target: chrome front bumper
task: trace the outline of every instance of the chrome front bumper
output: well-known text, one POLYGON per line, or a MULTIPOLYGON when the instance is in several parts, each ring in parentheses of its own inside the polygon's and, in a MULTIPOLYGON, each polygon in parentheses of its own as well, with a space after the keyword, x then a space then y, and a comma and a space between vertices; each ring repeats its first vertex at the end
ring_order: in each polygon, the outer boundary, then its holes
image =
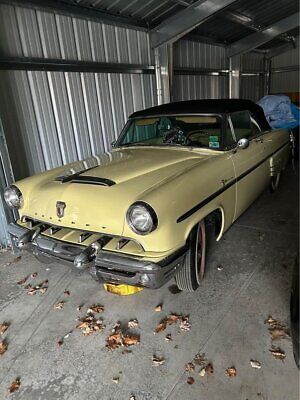
POLYGON ((72 265, 77 269, 88 269, 95 280, 119 284, 123 283, 131 285, 153 288, 159 288, 172 278, 182 266, 187 247, 185 246, 166 258, 156 263, 154 262, 146 261, 141 257, 135 257, 110 251, 102 250, 103 243, 101 243, 101 239, 89 246, 76 245, 44 236, 40 233, 39 226, 31 230, 14 223, 8 224, 8 230, 10 234, 13 251, 16 253, 21 249, 27 250, 44 261, 48 260, 66 264, 72 265))

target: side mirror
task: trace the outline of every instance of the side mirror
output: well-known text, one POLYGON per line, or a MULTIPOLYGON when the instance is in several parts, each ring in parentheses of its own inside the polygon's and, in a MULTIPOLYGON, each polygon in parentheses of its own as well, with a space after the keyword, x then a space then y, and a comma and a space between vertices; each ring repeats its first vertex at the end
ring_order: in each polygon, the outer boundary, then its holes
POLYGON ((247 138, 244 138, 240 139, 237 143, 237 147, 242 149, 246 149, 249 145, 249 140, 247 138))

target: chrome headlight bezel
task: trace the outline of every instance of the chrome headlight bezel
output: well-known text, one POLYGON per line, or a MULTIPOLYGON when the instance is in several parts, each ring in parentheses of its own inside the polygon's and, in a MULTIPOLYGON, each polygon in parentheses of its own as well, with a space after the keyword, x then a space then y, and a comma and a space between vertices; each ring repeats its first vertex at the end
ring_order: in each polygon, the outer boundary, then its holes
POLYGON ((23 196, 21 192, 15 185, 11 185, 4 190, 4 199, 8 207, 12 208, 13 209, 20 209, 23 205, 23 196))
POLYGON ((158 220, 157 215, 153 208, 148 204, 144 202, 140 201, 139 201, 132 204, 127 211, 126 216, 127 223, 133 232, 134 232, 139 235, 146 235, 152 232, 157 228, 158 224, 158 220), (134 217, 133 212, 139 210, 143 212, 144 214, 148 214, 148 221, 149 221, 148 225, 145 230, 139 229, 134 222, 134 217))

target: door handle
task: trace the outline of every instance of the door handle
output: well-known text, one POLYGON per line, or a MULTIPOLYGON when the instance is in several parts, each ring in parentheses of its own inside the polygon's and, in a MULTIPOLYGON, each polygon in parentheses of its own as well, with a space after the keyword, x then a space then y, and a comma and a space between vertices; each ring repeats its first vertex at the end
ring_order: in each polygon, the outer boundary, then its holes
POLYGON ((254 140, 258 143, 263 143, 264 142, 263 138, 257 138, 254 140))

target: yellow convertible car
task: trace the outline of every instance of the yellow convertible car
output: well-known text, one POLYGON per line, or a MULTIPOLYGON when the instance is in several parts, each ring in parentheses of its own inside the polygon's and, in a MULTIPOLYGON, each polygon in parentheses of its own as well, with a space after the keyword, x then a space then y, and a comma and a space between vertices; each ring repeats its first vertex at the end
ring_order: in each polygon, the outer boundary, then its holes
POLYGON ((111 152, 54 169, 20 181, 5 190, 4 196, 9 207, 19 210, 19 219, 8 227, 14 250, 27 249, 42 260, 50 259, 71 264, 76 268, 85 268, 100 282, 121 283, 152 288, 158 288, 174 277, 180 290, 195 291, 204 275, 206 251, 211 238, 219 240, 232 223, 240 216, 268 185, 273 191, 277 189, 282 171, 285 167, 290 153, 289 130, 271 130, 260 107, 248 100, 196 100, 167 104, 132 113, 111 152))

